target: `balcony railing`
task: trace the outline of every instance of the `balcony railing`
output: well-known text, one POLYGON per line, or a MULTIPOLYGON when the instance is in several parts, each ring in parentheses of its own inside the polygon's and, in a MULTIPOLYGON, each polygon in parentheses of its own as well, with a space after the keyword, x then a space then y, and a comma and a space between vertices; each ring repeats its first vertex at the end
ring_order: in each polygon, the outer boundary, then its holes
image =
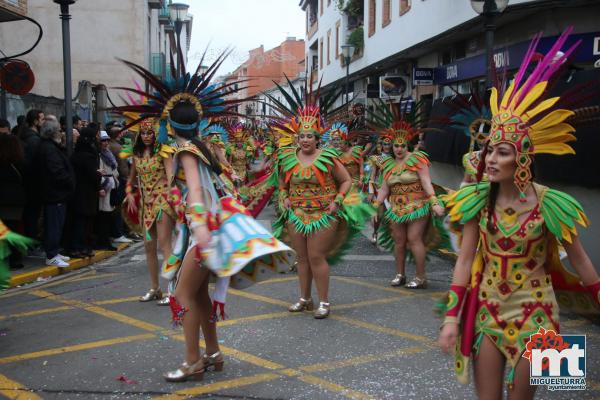
POLYGON ((151 60, 150 71, 155 75, 164 78, 166 73, 166 58, 164 53, 151 53, 151 60))
POLYGON ((314 34, 318 31, 318 21, 317 19, 309 28, 307 34, 307 38, 310 40, 314 34))

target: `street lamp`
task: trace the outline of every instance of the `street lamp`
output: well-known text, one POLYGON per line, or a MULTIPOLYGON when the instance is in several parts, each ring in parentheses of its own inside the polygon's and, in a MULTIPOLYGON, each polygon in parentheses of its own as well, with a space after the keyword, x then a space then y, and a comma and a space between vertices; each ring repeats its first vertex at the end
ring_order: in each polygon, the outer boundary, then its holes
POLYGON ((67 151, 69 155, 71 154, 73 149, 72 120, 72 93, 71 62, 70 39, 70 22, 71 16, 69 13, 69 6, 75 3, 77 0, 54 0, 54 2, 60 5, 60 17, 62 21, 63 58, 64 82, 65 119, 66 125, 65 130, 67 151))
POLYGON ((181 3, 171 3, 169 6, 171 20, 174 21, 175 27, 176 38, 177 54, 177 79, 179 79, 181 72, 181 64, 183 61, 183 52, 181 49, 181 55, 179 54, 181 47, 180 43, 181 39, 180 37, 183 25, 183 22, 187 19, 187 15, 189 7, 189 5, 181 3))
POLYGON ((509 0, 470 0, 473 10, 484 17, 484 23, 486 47, 486 88, 489 89, 492 85, 492 66, 491 62, 493 55, 494 36, 495 26, 495 18, 504 11, 508 5, 509 0))
POLYGON ((349 101, 349 67, 350 63, 355 51, 355 46, 350 44, 346 44, 341 46, 342 50, 342 54, 346 67, 345 90, 346 103, 350 102, 349 101))

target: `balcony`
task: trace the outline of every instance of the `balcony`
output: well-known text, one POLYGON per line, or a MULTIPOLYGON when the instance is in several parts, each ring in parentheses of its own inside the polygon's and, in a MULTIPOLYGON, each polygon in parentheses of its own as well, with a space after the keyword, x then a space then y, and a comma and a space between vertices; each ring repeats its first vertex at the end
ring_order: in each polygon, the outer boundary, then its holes
POLYGON ((166 58, 164 53, 151 53, 151 59, 150 72, 159 77, 164 78, 166 74, 166 58))
POLYGON ((318 30, 318 20, 315 20, 308 30, 307 35, 309 41, 318 30))
POLYGON ((148 0, 148 4, 150 9, 160 9, 164 6, 165 0, 148 0))
POLYGON ((159 12, 159 23, 162 24, 168 25, 171 21, 170 16, 170 11, 167 3, 165 1, 159 12))

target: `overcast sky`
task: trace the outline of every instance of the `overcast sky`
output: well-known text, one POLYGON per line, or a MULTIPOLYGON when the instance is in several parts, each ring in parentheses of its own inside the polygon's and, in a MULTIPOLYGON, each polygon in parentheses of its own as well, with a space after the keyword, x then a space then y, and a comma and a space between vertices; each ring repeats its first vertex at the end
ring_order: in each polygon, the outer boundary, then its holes
POLYGON ((191 46, 189 53, 188 69, 196 67, 204 50, 210 44, 207 56, 209 63, 215 59, 216 55, 229 46, 233 47, 234 51, 221 67, 218 74, 220 75, 231 72, 248 58, 248 51, 261 45, 267 50, 277 46, 288 36, 294 36, 299 39, 303 39, 305 32, 305 15, 299 6, 299 0, 179 0, 190 5, 189 12, 194 15, 191 46))

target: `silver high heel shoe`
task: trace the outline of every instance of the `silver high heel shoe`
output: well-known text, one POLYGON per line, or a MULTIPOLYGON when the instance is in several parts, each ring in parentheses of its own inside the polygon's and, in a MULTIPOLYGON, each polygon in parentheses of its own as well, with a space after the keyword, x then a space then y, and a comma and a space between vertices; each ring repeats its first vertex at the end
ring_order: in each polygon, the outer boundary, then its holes
POLYGON ((293 312, 312 311, 314 307, 314 306, 312 298, 304 299, 305 298, 300 298, 298 302, 291 305, 288 309, 289 312, 293 312))
POLYGON ((222 353, 219 351, 215 353, 214 352, 211 356, 205 353, 202 357, 202 358, 204 365, 204 370, 208 370, 209 367, 213 367, 215 371, 219 372, 223 370, 224 361, 222 353))
POLYGON ((400 286, 405 284, 406 282, 406 278, 405 276, 401 274, 397 274, 393 280, 391 280, 390 285, 393 286, 400 286))
POLYGON ((156 304, 159 306, 169 306, 170 304, 170 296, 171 295, 167 294, 162 299, 158 300, 156 304))
POLYGON ((156 288, 158 289, 151 289, 144 295, 139 298, 140 303, 141 302, 146 302, 154 300, 160 300, 164 297, 160 288, 156 288))
POLYGON ((191 366, 185 361, 177 370, 168 372, 163 375, 167 382, 182 382, 190 380, 202 380, 205 370, 204 364, 204 360, 202 358, 191 366))
POLYGON ((317 319, 323 319, 328 317, 330 313, 330 303, 323 302, 319 302, 319 306, 314 312, 314 318, 317 319))
POLYGON ((405 285, 406 288, 413 289, 423 289, 427 288, 427 282, 426 278, 421 278, 415 277, 409 282, 405 285))

